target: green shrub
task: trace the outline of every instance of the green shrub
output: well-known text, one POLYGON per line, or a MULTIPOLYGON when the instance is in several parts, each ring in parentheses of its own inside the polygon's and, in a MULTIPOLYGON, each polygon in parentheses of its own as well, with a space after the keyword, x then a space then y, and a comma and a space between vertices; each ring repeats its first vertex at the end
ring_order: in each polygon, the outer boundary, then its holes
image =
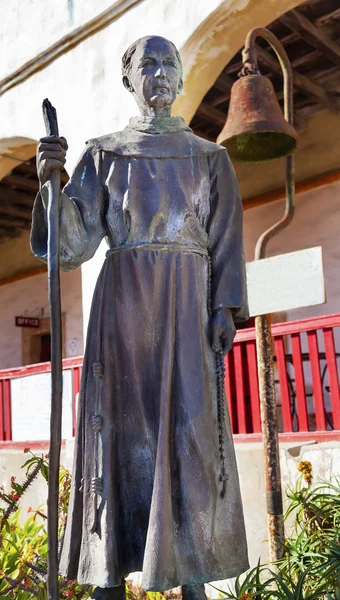
POLYGON ((299 464, 299 469, 302 473, 294 490, 289 491, 287 495, 289 502, 286 517, 295 513, 294 530, 286 540, 285 545, 286 552, 284 557, 278 565, 280 577, 289 585, 297 587, 302 580, 300 587, 305 594, 320 594, 313 597, 340 600, 340 481, 337 477, 331 482, 322 482, 312 486, 312 467, 308 461, 304 461, 299 464))
MULTIPOLYGON (((24 452, 30 455, 22 468, 26 470, 24 482, 20 484, 12 476, 9 493, 0 488, 0 498, 4 506, 0 510, 0 598, 9 598, 13 600, 27 600, 33 597, 43 600, 47 600, 46 582, 47 572, 47 542, 46 517, 41 508, 35 510, 28 508, 29 515, 24 525, 20 525, 20 502, 23 495, 37 477, 42 476, 48 481, 48 455, 35 456, 27 447, 24 452)), ((61 467, 59 481, 59 535, 62 536, 66 522, 67 508, 70 490, 70 473, 65 469, 61 467)), ((60 578, 60 598, 81 599, 90 598, 92 587, 79 585, 75 582, 67 582, 60 578)))
POLYGON ((312 465, 307 460, 299 463, 298 469, 302 473, 294 489, 286 493, 289 503, 285 518, 295 514, 293 532, 285 539, 285 552, 283 558, 275 565, 275 573, 265 565, 259 565, 248 572, 245 578, 238 578, 226 593, 220 590, 221 597, 233 600, 340 600, 340 481, 336 478, 330 483, 324 482, 312 486, 312 465))

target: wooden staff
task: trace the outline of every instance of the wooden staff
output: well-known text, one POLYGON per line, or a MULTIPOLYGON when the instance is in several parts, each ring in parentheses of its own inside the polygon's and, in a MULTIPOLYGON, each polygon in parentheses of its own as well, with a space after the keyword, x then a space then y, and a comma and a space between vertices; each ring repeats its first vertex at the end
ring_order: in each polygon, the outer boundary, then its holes
MULTIPOLYGON (((59 233, 60 191, 60 171, 52 171, 48 183, 48 193, 49 197, 48 208, 48 283, 51 329, 51 407, 50 430, 49 466, 48 489, 48 519, 47 523, 48 535, 48 569, 47 588, 49 600, 59 600, 58 569, 58 510, 59 476, 62 420, 62 337, 61 314, 60 286, 59 251, 60 246, 59 233)), ((43 113, 47 136, 59 136, 56 110, 46 98, 43 103, 43 113)))

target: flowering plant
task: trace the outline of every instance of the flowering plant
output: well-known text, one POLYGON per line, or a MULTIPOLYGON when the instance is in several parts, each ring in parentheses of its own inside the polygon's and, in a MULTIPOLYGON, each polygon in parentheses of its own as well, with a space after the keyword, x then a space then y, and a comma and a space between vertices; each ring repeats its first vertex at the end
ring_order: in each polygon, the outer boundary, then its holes
MULTIPOLYGON (((27 510, 28 516, 23 525, 20 513, 20 501, 27 490, 39 475, 48 480, 48 455, 35 456, 27 447, 23 452, 30 455, 22 467, 25 471, 25 480, 21 483, 17 482, 16 477, 12 476, 10 480, 10 490, 6 491, 0 487, 0 499, 3 505, 0 509, 0 598, 7 598, 19 600, 27 600, 33 597, 43 600, 47 600, 46 580, 47 576, 47 542, 46 517, 43 507, 34 509, 30 506, 27 510)), ((69 472, 61 466, 59 478, 59 537, 63 536, 66 520, 71 478, 69 472)), ((92 588, 79 585, 75 581, 68 582, 60 578, 60 599, 68 598, 76 600, 90 597, 92 588)))
POLYGON ((248 572, 244 578, 239 577, 227 591, 219 590, 222 598, 234 600, 340 600, 340 480, 336 478, 330 482, 322 482, 313 486, 312 464, 308 461, 301 461, 298 465, 298 470, 301 474, 294 489, 288 491, 287 498, 289 502, 286 514, 286 518, 293 514, 295 519, 293 528, 285 542, 283 558, 270 568, 268 566, 259 564, 248 572))

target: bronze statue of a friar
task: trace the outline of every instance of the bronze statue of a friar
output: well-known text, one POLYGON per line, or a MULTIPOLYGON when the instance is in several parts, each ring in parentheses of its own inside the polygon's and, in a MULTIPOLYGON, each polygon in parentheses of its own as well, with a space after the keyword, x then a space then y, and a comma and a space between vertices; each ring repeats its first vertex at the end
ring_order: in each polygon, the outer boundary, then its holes
MULTIPOLYGON (((223 354, 232 348, 236 321, 247 319, 247 308, 241 201, 235 174, 225 148, 194 135, 181 117, 171 117, 171 107, 182 86, 182 66, 178 51, 171 42, 159 36, 147 36, 133 43, 122 58, 123 84, 135 97, 140 112, 123 131, 89 140, 72 175, 61 194, 60 233, 60 259, 63 270, 72 270, 93 257, 103 237, 110 245, 94 293, 83 368, 69 512, 60 561, 60 573, 67 578, 97 586, 93 598, 124 598, 124 575, 141 570, 143 589, 163 591, 181 585, 185 600, 205 599, 204 582, 233 578, 248 568, 247 546, 237 469, 229 419, 225 417, 222 384, 223 354)), ((53 136, 43 138, 38 145, 38 168, 40 191, 34 205, 31 245, 35 255, 46 261, 47 228, 46 213, 48 198, 46 183, 53 170, 63 170, 67 146, 65 138, 53 136)))

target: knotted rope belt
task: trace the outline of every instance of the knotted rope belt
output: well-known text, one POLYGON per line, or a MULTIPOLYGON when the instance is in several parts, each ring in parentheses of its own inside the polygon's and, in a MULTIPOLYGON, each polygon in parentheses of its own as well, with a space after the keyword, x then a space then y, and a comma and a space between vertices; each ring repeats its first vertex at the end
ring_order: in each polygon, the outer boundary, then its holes
POLYGON ((197 246, 191 246, 184 244, 180 244, 176 242, 171 242, 163 244, 159 243, 141 242, 143 243, 136 243, 126 244, 111 249, 107 251, 106 256, 108 257, 114 254, 117 254, 125 251, 141 249, 149 251, 176 252, 196 254, 206 257, 210 256, 209 255, 208 250, 202 247, 197 246))

